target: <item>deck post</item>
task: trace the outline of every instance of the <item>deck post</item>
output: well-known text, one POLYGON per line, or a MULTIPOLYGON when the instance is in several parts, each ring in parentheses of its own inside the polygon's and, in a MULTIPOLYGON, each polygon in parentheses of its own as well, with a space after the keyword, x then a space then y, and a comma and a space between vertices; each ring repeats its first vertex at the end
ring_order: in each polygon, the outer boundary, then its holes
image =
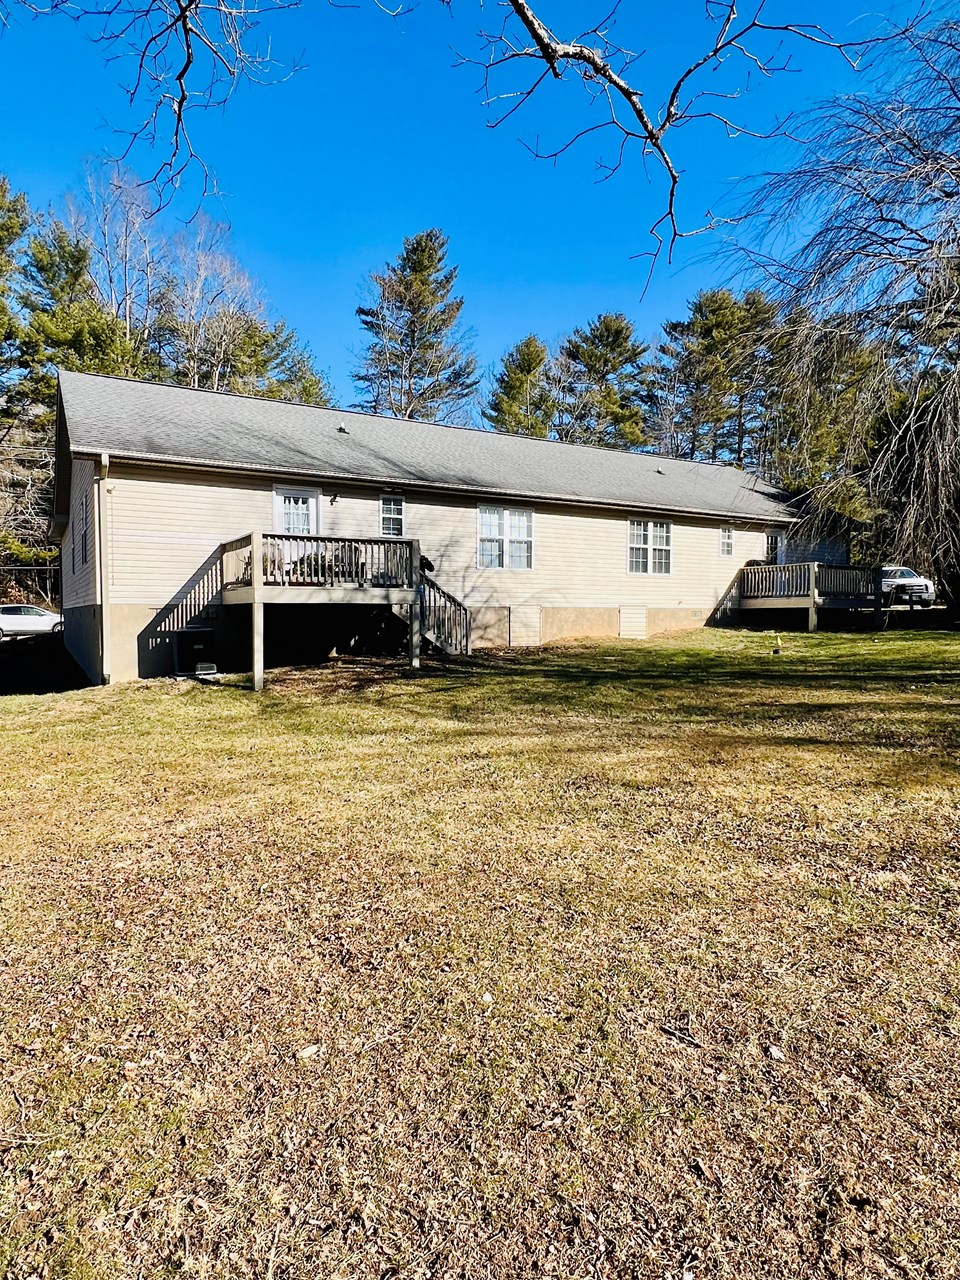
POLYGON ((881 629, 883 625, 883 568, 878 566, 874 571, 874 583, 873 587, 874 595, 874 624, 877 629, 881 629))
POLYGON ((263 603, 259 596, 263 583, 264 574, 263 553, 263 534, 255 531, 251 536, 251 586, 253 591, 252 616, 252 650, 253 686, 255 691, 262 690, 264 682, 264 618, 263 603))
POLYGON ((256 594, 263 584, 264 571, 263 556, 263 534, 255 531, 251 536, 251 586, 256 594))
POLYGON ((416 669, 420 668, 420 656, 422 617, 421 556, 419 540, 413 539, 410 543, 410 586, 415 590, 415 597, 410 606, 409 641, 409 659, 411 668, 416 669))
POLYGON ((409 660, 411 668, 418 669, 420 664, 421 626, 419 597, 409 607, 410 623, 409 628, 409 660))
POLYGON ((818 623, 817 614, 817 578, 818 564, 814 562, 808 566, 809 580, 808 630, 808 632, 816 632, 818 623))
POLYGON ((264 680, 264 607, 262 601, 256 599, 251 606, 252 612, 252 651, 253 685, 255 691, 263 690, 264 680))

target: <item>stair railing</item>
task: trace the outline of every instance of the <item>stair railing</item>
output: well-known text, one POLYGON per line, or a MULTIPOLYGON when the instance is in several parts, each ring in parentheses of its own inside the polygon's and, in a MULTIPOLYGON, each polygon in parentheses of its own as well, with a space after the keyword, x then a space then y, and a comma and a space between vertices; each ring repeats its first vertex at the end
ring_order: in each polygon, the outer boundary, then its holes
POLYGON ((420 576, 420 599, 419 603, 421 632, 429 639, 448 652, 468 655, 471 651, 470 614, 466 605, 444 589, 423 571, 420 576))

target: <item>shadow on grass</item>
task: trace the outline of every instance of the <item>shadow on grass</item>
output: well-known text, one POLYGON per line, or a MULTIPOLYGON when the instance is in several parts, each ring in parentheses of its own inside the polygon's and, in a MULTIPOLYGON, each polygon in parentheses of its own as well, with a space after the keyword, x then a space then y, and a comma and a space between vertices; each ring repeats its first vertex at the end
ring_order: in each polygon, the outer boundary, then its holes
MULTIPOLYGON (((319 669, 288 669, 270 674, 258 713, 287 722, 331 706, 383 707, 386 716, 445 722, 443 733, 448 740, 466 739, 518 716, 529 716, 531 733, 568 732, 570 719, 584 719, 607 743, 637 734, 660 738, 680 729, 698 729, 732 747, 761 737, 767 744, 846 747, 854 744, 921 752, 948 753, 960 747, 960 639, 955 634, 926 634, 891 638, 812 636, 785 642, 782 654, 773 654, 773 637, 729 635, 718 641, 568 646, 532 651, 486 651, 469 659, 427 660, 417 673, 396 662, 373 659, 339 660, 319 669)), ((382 721, 366 722, 358 715, 354 732, 382 732, 382 721)))
POLYGON ((66 650, 60 633, 40 636, 8 639, 0 642, 0 696, 66 692, 90 686, 90 681, 66 650))

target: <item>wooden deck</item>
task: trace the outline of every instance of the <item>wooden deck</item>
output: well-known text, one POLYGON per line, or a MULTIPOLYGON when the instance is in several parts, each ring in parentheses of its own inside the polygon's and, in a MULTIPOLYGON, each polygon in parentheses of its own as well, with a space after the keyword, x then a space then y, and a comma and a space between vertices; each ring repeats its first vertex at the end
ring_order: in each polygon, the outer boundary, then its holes
POLYGON ((818 609, 873 610, 879 618, 885 603, 882 587, 882 568, 835 566, 810 562, 793 564, 747 566, 741 570, 738 582, 739 608, 744 609, 807 609, 809 630, 816 630, 818 609))
POLYGON ((263 682, 263 605, 268 604, 347 604, 389 607, 408 624, 410 665, 419 666, 421 642, 425 639, 447 653, 470 653, 470 614, 465 605, 421 570, 421 549, 417 539, 377 538, 338 538, 253 532, 221 545, 222 598, 225 605, 252 605, 254 685, 261 689, 263 682))

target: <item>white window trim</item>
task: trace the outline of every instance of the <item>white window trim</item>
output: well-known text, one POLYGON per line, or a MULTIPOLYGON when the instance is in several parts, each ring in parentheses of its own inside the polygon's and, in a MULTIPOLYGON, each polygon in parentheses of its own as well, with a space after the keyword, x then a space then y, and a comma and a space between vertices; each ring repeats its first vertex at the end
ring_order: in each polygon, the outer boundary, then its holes
MULTIPOLYGON (((628 517, 626 524, 626 572, 631 577, 644 577, 667 578, 672 577, 675 547, 673 541, 674 525, 672 521, 640 517, 628 517), (651 540, 647 545, 647 570, 636 570, 631 567, 631 525, 635 523, 649 525, 662 524, 667 526, 669 543, 668 547, 670 568, 666 573, 652 570, 654 548, 651 540)), ((652 529, 648 536, 652 539, 652 529)))
POLYGON ((485 502, 477 504, 476 530, 476 569, 488 572, 532 572, 536 565, 536 513, 532 508, 508 505, 496 502, 485 502), (481 511, 485 508, 498 510, 503 513, 503 564, 495 566, 481 564, 480 552, 481 530, 481 511), (530 566, 514 567, 509 564, 509 525, 508 516, 509 512, 522 513, 530 516, 530 566))
POLYGON ((288 496, 307 497, 312 503, 313 523, 315 527, 309 536, 316 536, 322 533, 322 506, 321 501, 322 491, 318 489, 303 487, 283 485, 274 485, 273 490, 273 513, 274 533, 283 536, 297 536, 285 534, 283 527, 283 497, 288 496))
POLYGON ((734 557, 736 553, 736 531, 734 526, 722 526, 719 531, 719 553, 721 557, 728 559, 734 557), (726 549, 725 534, 729 534, 729 550, 726 549))
POLYGON ((396 538, 401 539, 406 537, 407 518, 406 501, 403 494, 395 493, 381 493, 379 500, 379 538, 396 538), (400 502, 400 514, 401 530, 399 534, 389 534, 384 531, 384 512, 383 505, 385 501, 400 502))

